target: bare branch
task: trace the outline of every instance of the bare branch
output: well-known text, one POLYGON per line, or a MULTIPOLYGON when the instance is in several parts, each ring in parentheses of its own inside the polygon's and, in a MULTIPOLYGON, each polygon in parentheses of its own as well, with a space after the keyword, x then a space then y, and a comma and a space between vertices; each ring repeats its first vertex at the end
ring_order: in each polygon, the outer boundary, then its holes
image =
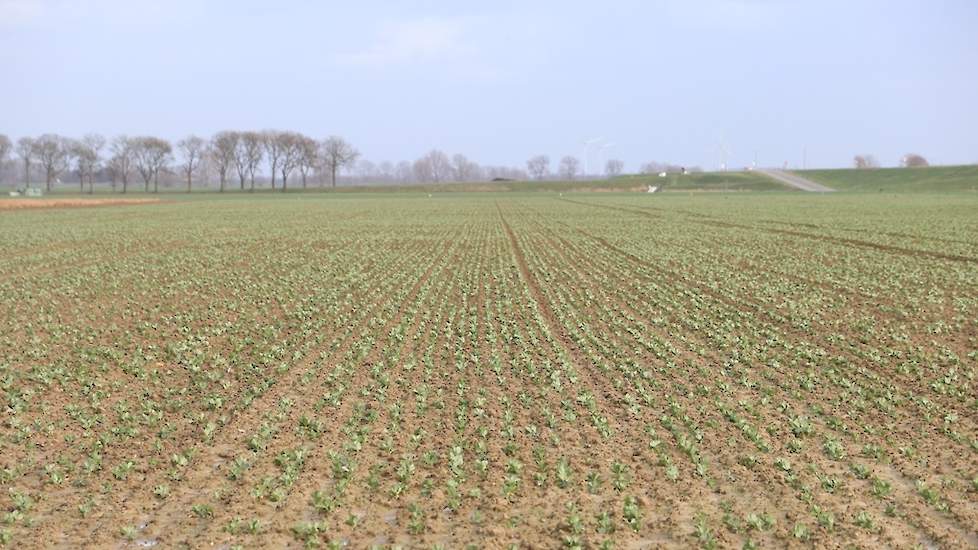
POLYGON ((559 173, 562 178, 568 180, 574 180, 579 170, 580 161, 576 157, 570 156, 566 156, 561 159, 559 167, 559 173))
POLYGON ((186 179, 188 192, 192 190, 193 177, 197 172, 206 149, 206 141, 196 135, 191 135, 177 142, 177 147, 181 153, 183 160, 181 167, 181 171, 186 179))

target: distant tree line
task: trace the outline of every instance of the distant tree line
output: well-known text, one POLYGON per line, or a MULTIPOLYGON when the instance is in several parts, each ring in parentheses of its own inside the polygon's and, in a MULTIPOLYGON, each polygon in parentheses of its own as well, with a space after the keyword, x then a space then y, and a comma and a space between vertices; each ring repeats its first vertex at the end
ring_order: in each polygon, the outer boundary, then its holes
POLYGON ((55 134, 19 138, 15 143, 0 133, 0 167, 15 164, 16 181, 28 184, 42 181, 49 191, 64 178, 77 183, 80 191, 93 192, 95 181, 109 182, 113 191, 128 192, 132 185, 141 184, 144 192, 159 192, 161 180, 183 183, 188 192, 198 183, 216 181, 223 192, 236 182, 241 190, 253 190, 263 175, 273 189, 287 190, 290 182, 298 178, 304 189, 312 178, 318 178, 319 185, 336 185, 338 173, 353 166, 360 153, 341 137, 335 136, 317 140, 296 132, 267 130, 263 131, 223 131, 208 139, 191 135, 174 143, 155 136, 118 136, 110 141, 98 134, 89 134, 80 139, 73 139, 55 134), (7 163, 12 154, 16 156, 14 163, 7 163))
MULTIPOLYGON (((853 166, 858 169, 875 169, 881 167, 875 156, 868 154, 854 155, 853 162, 853 166)), ((900 167, 925 167, 930 165, 927 159, 921 155, 916 153, 907 153, 900 158, 900 167)))
POLYGON ((879 163, 873 155, 869 154, 865 154, 863 155, 856 155, 853 160, 853 164, 855 168, 860 169, 870 169, 879 167, 879 163))
MULTIPOLYGON (((481 165, 460 154, 450 155, 435 148, 414 161, 376 163, 362 158, 357 149, 341 137, 333 136, 318 140, 297 132, 267 130, 263 131, 222 131, 209 138, 191 135, 174 142, 154 136, 118 136, 110 140, 95 133, 77 139, 51 134, 21 138, 14 142, 0 133, 0 180, 23 184, 43 183, 49 191, 59 184, 77 184, 80 192, 94 192, 95 183, 109 183, 113 192, 125 193, 138 185, 145 192, 159 192, 160 186, 184 188, 187 192, 202 185, 214 185, 220 190, 254 191, 259 186, 284 191, 297 182, 305 189, 310 184, 335 187, 342 177, 346 182, 388 184, 463 182, 500 180, 557 179, 571 180, 595 175, 581 173, 579 160, 572 155, 561 158, 555 171, 551 171, 550 160, 547 155, 537 155, 528 160, 525 168, 481 165)), ((604 167, 604 176, 616 177, 624 171, 624 162, 611 158, 604 167)))
MULTIPOLYGON (((20 138, 15 142, 0 133, 0 180, 26 183, 43 182, 49 192, 58 183, 77 183, 79 191, 93 193, 96 182, 109 183, 113 192, 127 193, 132 185, 141 185, 144 192, 159 192, 161 181, 166 187, 182 186, 189 192, 194 186, 216 184, 221 192, 234 187, 241 191, 253 191, 259 186, 285 191, 298 180, 304 190, 310 184, 335 187, 345 172, 345 181, 355 183, 395 184, 545 179, 573 180, 595 174, 582 174, 579 158, 570 155, 562 157, 552 171, 550 156, 536 155, 527 160, 524 168, 480 165, 461 154, 450 155, 435 148, 413 162, 374 162, 361 158, 358 150, 341 137, 333 136, 318 140, 297 132, 266 130, 262 131, 222 131, 207 139, 192 135, 174 142, 152 136, 118 136, 110 140, 98 134, 89 134, 77 140, 54 134, 20 138)), ((641 166, 640 173, 681 172, 683 167, 671 163, 648 162, 641 166)), ((616 177, 624 173, 624 162, 610 158, 603 167, 604 177, 616 177)), ((879 164, 874 155, 863 154, 854 156, 853 165, 861 169, 878 168, 879 164)), ((928 166, 927 160, 919 154, 911 153, 902 156, 900 165, 906 167, 928 166)), ((697 167, 687 167, 688 172, 702 171, 697 167)))

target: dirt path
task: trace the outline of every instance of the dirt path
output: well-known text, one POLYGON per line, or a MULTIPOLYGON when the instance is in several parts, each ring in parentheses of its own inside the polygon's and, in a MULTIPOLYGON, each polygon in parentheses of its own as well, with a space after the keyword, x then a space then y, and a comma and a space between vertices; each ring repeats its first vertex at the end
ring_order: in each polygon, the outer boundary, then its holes
POLYGON ((794 173, 773 169, 757 169, 758 172, 786 185, 808 192, 833 192, 835 190, 800 176, 794 173))

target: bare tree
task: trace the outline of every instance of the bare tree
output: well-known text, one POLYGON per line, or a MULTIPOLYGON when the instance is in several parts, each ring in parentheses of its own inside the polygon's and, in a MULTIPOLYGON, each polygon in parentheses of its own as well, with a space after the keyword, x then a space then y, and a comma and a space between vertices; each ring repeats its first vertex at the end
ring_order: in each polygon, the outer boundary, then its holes
POLYGON ((232 164, 239 178, 239 187, 242 192, 245 188, 245 183, 248 177, 249 153, 247 144, 243 141, 243 134, 240 132, 228 132, 233 135, 234 143, 234 149, 232 155, 232 164))
POLYGON ((299 134, 297 146, 299 154, 297 164, 297 168, 301 177, 303 190, 307 188, 307 177, 319 165, 319 145, 316 140, 304 135, 299 134))
POLYGON ((112 175, 113 183, 113 191, 115 191, 115 179, 121 179, 123 186, 122 192, 125 194, 127 190, 129 178, 133 167, 134 154, 133 141, 128 137, 123 135, 115 138, 112 143, 110 149, 112 156, 109 161, 109 168, 112 175))
POLYGON ((48 191, 52 190, 53 184, 68 167, 71 147, 71 142, 64 137, 53 134, 46 134, 39 137, 34 143, 34 153, 45 172, 46 187, 48 191))
POLYGON ((165 168, 172 156, 172 146, 168 141, 155 137, 147 136, 133 139, 135 164, 137 169, 144 181, 144 191, 149 192, 149 184, 152 180, 154 186, 153 193, 158 193, 159 174, 165 168))
POLYGON ((248 173, 250 182, 250 191, 253 192, 255 188, 255 175, 264 157, 264 144, 263 135, 258 132, 247 131, 240 134, 240 147, 242 147, 245 154, 246 164, 246 169, 248 173))
POLYGON ((901 160, 901 165, 904 167, 925 167, 930 165, 924 156, 914 153, 907 153, 901 160))
POLYGON ((386 181, 393 179, 395 176, 395 166, 392 162, 388 161, 381 161, 377 166, 377 171, 380 178, 386 181))
POLYGON ((378 179, 379 173, 377 165, 371 161, 366 159, 362 159, 357 162, 355 168, 357 176, 361 182, 367 182, 378 179))
POLYGON ((5 134, 0 134, 0 168, 6 162, 9 156, 13 146, 11 140, 5 134))
POLYGON ((432 182, 436 183, 444 181, 451 175, 452 169, 451 162, 446 154, 439 150, 433 150, 414 162, 413 169, 416 180, 424 182, 432 182))
POLYGON ((354 147, 339 136, 330 136, 321 143, 320 148, 320 158, 325 169, 329 173, 331 185, 335 189, 337 181, 337 173, 344 168, 353 164, 360 155, 360 154, 354 147))
POLYGON ((431 168, 431 176, 433 181, 437 183, 438 182, 445 181, 450 178, 451 170, 451 163, 447 155, 443 152, 439 150, 434 150, 428 153, 427 157, 430 162, 431 168))
POLYGON ((543 180, 549 173, 550 160, 548 156, 544 155, 537 155, 528 160, 526 164, 528 171, 535 180, 543 180))
POLYGON ((860 169, 869 169, 878 168, 879 164, 873 155, 856 155, 853 160, 855 168, 860 169))
POLYGON ((411 168, 414 180, 421 182, 428 182, 435 181, 431 165, 431 160, 427 155, 414 161, 411 168))
POLYGON ((469 160, 465 155, 459 154, 454 154, 451 160, 451 169, 454 180, 460 182, 469 181, 475 179, 479 171, 479 165, 474 162, 469 160))
POLYGON ((579 161, 576 157, 570 156, 566 156, 561 159, 559 166, 559 173, 562 178, 568 180, 574 180, 579 170, 579 161))
POLYGON ((608 177, 613 178, 618 176, 622 173, 624 166, 624 162, 618 159, 609 159, 606 163, 605 172, 608 177))
POLYGON ((282 148, 284 141, 280 138, 281 132, 273 130, 267 130, 263 132, 263 143, 270 167, 271 177, 271 186, 274 191, 276 187, 276 173, 284 152, 282 148))
POLYGON ((402 183, 407 183, 411 181, 414 176, 413 165, 407 161, 400 161, 395 165, 393 175, 396 180, 402 183))
POLYGON ((29 186, 31 182, 30 174, 32 165, 35 157, 35 139, 26 136, 20 138, 17 142, 16 151, 24 167, 24 180, 25 186, 29 186))
POLYGON ((206 149, 206 143, 204 139, 194 135, 191 135, 177 142, 177 146, 181 154, 183 161, 180 168, 186 180, 188 194, 192 189, 193 177, 199 170, 201 161, 206 149))
POLYGON ((280 132, 278 136, 279 145, 281 153, 279 168, 282 178, 282 191, 287 192, 287 183, 288 177, 297 167, 301 158, 302 152, 301 142, 303 135, 293 132, 280 132))
POLYGON ((102 135, 95 133, 86 134, 82 139, 82 143, 87 147, 94 162, 89 166, 88 175, 89 178, 90 194, 93 190, 94 181, 96 172, 100 169, 100 165, 103 159, 102 152, 106 145, 107 139, 102 135))
POLYGON ((232 131, 222 131, 212 137, 209 147, 209 156, 219 176, 220 188, 220 192, 224 192, 228 178, 228 174, 233 164, 236 151, 237 143, 239 138, 237 133, 232 131))
POLYGON ((72 142, 72 151, 71 153, 75 160, 79 179, 80 188, 83 192, 86 178, 89 184, 89 194, 94 193, 94 184, 95 174, 98 170, 101 159, 101 150, 104 148, 106 141, 104 137, 98 134, 89 134, 80 140, 72 142))
POLYGON ((65 171, 70 171, 70 167, 74 164, 75 168, 74 172, 78 175, 79 183, 80 187, 79 192, 84 192, 85 172, 84 168, 85 160, 84 161, 85 154, 84 147, 79 140, 75 140, 70 138, 65 138, 66 156, 66 166, 65 171))

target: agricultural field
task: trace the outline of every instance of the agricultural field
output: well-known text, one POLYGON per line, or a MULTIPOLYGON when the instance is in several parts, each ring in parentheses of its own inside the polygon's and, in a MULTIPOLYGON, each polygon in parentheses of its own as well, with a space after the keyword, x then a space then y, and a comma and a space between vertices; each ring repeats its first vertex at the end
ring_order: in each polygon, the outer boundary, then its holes
POLYGON ((660 187, 662 191, 697 191, 720 192, 749 191, 794 191, 794 189, 757 172, 742 171, 732 172, 696 172, 683 175, 672 173, 663 178, 656 175, 628 175, 605 179, 570 181, 512 181, 469 183, 450 183, 397 186, 356 186, 336 189, 341 192, 387 192, 392 191, 441 193, 450 192, 644 192, 651 185, 660 187))
POLYGON ((975 548, 978 535, 978 196, 956 195, 509 193, 295 195, 164 201, 152 204, 0 212, 0 483, 0 544, 11 547, 197 548, 202 547, 636 548, 741 547, 975 548))
POLYGON ((848 169, 807 170, 798 172, 798 174, 839 191, 874 192, 978 192, 978 165, 966 165, 964 166, 938 166, 911 168, 848 169))

